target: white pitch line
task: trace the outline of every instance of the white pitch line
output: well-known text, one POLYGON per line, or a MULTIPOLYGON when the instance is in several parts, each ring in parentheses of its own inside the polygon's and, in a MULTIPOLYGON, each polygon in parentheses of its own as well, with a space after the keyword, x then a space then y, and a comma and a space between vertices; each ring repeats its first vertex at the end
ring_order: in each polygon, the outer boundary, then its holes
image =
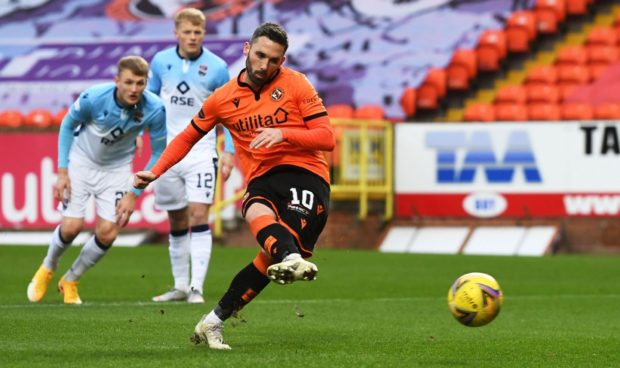
MULTIPOLYGON (((425 301, 432 300, 444 300, 444 297, 440 297, 421 296, 419 297, 381 298, 364 299, 342 298, 320 299, 293 299, 255 300, 251 304, 315 304, 355 302, 353 303, 398 302, 425 301)), ((520 300, 524 299, 531 300, 558 299, 618 298, 620 298, 620 294, 561 294, 559 295, 522 295, 505 297, 505 300, 520 300)), ((177 305, 190 306, 183 302, 139 302, 122 301, 118 302, 85 302, 76 308, 94 307, 116 307, 139 306, 160 306, 160 307, 177 305)), ((60 302, 57 304, 39 304, 35 303, 15 304, 0 304, 0 309, 35 308, 69 308, 60 302)))

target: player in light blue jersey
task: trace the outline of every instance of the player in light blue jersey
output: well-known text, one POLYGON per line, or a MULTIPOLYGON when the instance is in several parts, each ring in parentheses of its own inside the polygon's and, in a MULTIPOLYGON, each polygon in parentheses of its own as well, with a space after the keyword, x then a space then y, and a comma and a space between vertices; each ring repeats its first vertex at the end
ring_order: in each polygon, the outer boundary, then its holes
POLYGON ((83 228, 87 200, 92 195, 95 199, 98 216, 94 235, 87 241, 71 267, 60 279, 58 287, 63 296, 65 304, 82 304, 77 287, 79 278, 102 258, 112 245, 121 227, 126 225, 134 209, 136 199, 140 191, 131 187, 131 165, 134 155, 136 139, 143 130, 149 130, 151 142, 151 157, 146 167, 150 168, 158 159, 166 144, 165 109, 159 97, 145 89, 149 67, 147 61, 137 55, 120 58, 115 82, 96 85, 84 91, 71 107, 61 124, 58 143, 58 175, 54 190, 54 197, 61 202, 63 219, 54 232, 45 258, 27 288, 28 299, 32 302, 39 302, 44 296, 62 255, 83 228))
MULTIPOLYGON (((154 297, 152 301, 170 301, 185 300, 190 303, 203 303, 203 286, 206 276, 212 248, 212 234, 208 223, 210 206, 214 198, 218 158, 216 147, 216 134, 214 129, 202 138, 182 161, 158 180, 155 184, 155 203, 158 208, 167 210, 170 222, 169 249, 174 285, 170 291, 154 297)), ((198 9, 188 8, 179 12, 175 18, 175 36, 178 42, 177 46, 162 51, 156 54, 151 62, 148 88, 161 97, 166 107, 166 120, 169 142, 183 130, 199 110, 204 100, 229 80, 228 68, 223 60, 202 46, 205 35, 205 16, 198 9)), ((219 159, 223 180, 227 179, 233 167, 233 146, 229 131, 225 130, 225 151, 219 159)))

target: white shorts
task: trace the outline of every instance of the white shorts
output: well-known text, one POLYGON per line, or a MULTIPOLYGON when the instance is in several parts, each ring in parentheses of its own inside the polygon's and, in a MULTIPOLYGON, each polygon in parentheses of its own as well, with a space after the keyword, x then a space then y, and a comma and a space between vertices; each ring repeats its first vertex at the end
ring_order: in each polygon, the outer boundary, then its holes
POLYGON ((212 204, 214 199, 217 167, 217 156, 209 155, 202 155, 198 157, 188 155, 181 161, 170 169, 155 181, 155 204, 157 209, 169 211, 181 209, 187 206, 189 202, 196 203, 212 204))
POLYGON ((116 222, 116 216, 115 209, 117 204, 125 193, 130 189, 130 181, 132 177, 131 165, 127 165, 119 168, 102 170, 69 162, 68 173, 71 185, 71 196, 69 200, 60 204, 60 211, 64 217, 84 218, 88 200, 92 194, 95 198, 96 212, 99 217, 111 222, 116 222))

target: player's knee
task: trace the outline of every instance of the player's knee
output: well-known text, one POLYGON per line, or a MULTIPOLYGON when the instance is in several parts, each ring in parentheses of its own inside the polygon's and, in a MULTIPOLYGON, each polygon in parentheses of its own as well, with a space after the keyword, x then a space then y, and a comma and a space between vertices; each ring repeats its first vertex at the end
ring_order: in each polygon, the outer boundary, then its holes
POLYGON ((209 211, 207 206, 190 206, 189 215, 189 221, 191 227, 199 225, 208 224, 209 216, 209 211))
POLYGON ((98 240, 103 244, 107 246, 111 246, 118 234, 118 228, 114 224, 110 223, 103 224, 99 224, 96 229, 95 233, 98 240))
POLYGON ((60 230, 62 239, 67 242, 72 242, 77 236, 81 231, 83 227, 83 222, 77 221, 63 221, 60 230))

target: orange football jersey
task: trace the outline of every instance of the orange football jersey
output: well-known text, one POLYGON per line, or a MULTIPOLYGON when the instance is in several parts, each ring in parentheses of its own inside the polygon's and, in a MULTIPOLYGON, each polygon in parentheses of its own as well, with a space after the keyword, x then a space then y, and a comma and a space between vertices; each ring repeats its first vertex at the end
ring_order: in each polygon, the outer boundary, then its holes
MULTIPOLYGON (((214 128, 217 123, 227 127, 233 137, 236 153, 247 181, 263 174, 275 166, 282 165, 292 165, 306 169, 320 176, 328 183, 330 182, 328 165, 323 153, 318 149, 313 150, 289 143, 286 139, 287 131, 292 134, 294 130, 307 130, 310 123, 326 124, 331 132, 334 132, 328 119, 318 119, 327 116, 326 109, 316 91, 303 74, 282 66, 277 75, 257 92, 253 91, 250 86, 242 81, 244 70, 234 79, 217 89, 205 101, 200 111, 193 119, 193 126, 204 132, 214 128), (284 141, 269 148, 250 149, 250 143, 259 133, 255 130, 262 127, 282 128, 284 141)), ((317 146, 321 146, 318 141, 317 146)))

